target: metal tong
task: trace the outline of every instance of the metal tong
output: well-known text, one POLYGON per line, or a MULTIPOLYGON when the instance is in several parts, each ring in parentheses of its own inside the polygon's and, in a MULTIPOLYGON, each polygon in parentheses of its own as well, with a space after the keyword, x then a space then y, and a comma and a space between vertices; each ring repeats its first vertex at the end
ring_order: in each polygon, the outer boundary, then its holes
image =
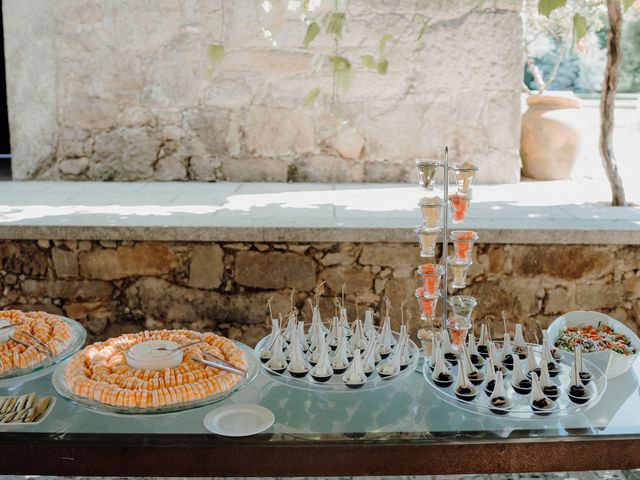
POLYGON ((204 341, 200 340, 193 342, 178 346, 178 347, 171 348, 163 347, 156 347, 155 350, 165 351, 169 351, 172 352, 182 350, 195 345, 202 343, 204 343, 204 341))
POLYGON ((22 345, 28 348, 32 346, 41 350, 45 352, 48 356, 53 357, 54 353, 50 348, 36 337, 27 332, 20 332, 21 335, 23 335, 36 343, 32 344, 18 339, 13 335, 8 336, 13 341, 22 345))
POLYGON ((193 360, 201 363, 207 366, 230 372, 231 373, 243 376, 246 376, 248 372, 244 369, 231 364, 225 360, 218 356, 210 353, 204 352, 204 355, 210 358, 210 360, 207 360, 193 356, 189 357, 193 360))

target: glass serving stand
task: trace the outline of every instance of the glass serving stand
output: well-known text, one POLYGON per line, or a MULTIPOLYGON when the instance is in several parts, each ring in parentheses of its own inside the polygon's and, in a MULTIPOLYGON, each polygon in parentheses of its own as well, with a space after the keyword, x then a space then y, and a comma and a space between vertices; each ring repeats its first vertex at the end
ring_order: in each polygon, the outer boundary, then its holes
POLYGON ((255 379, 260 369, 260 362, 251 348, 240 342, 234 341, 235 345, 244 351, 247 361, 247 375, 235 384, 231 389, 197 400, 168 405, 147 408, 114 406, 76 395, 68 389, 64 381, 64 370, 66 362, 58 366, 52 376, 52 384, 58 394, 65 399, 73 403, 102 414, 119 416, 124 415, 155 415, 183 411, 219 402, 228 398, 248 385, 255 379))
MULTIPOLYGON (((409 376, 415 371, 419 361, 420 355, 419 349, 414 342, 409 339, 410 353, 411 359, 410 363, 396 375, 385 377, 381 377, 375 369, 367 379, 367 382, 362 386, 356 389, 347 387, 343 380, 344 373, 332 375, 328 381, 324 382, 316 382, 309 373, 305 377, 299 378, 293 377, 286 369, 282 374, 269 369, 263 362, 262 367, 271 379, 288 386, 296 388, 322 392, 347 393, 357 394, 359 392, 375 390, 406 379, 409 376)), ((255 352, 259 352, 261 349, 269 344, 271 335, 268 335, 259 341, 255 348, 255 352)), ((394 337, 398 338, 398 332, 392 332, 394 337)), ((330 358, 333 358, 334 352, 329 351, 330 358)))
MULTIPOLYGON (((530 394, 517 394, 511 385, 512 372, 507 369, 504 379, 507 397, 513 401, 513 408, 506 415, 499 415, 492 412, 488 404, 489 397, 484 390, 486 380, 476 387, 480 393, 470 402, 458 399, 454 394, 455 383, 445 388, 437 386, 432 379, 432 372, 427 361, 423 367, 423 376, 436 395, 441 399, 454 406, 468 412, 500 418, 506 417, 520 421, 538 421, 542 419, 550 419, 578 414, 592 408, 603 398, 607 385, 607 379, 603 371, 591 362, 584 360, 585 368, 594 376, 588 387, 593 393, 589 401, 581 405, 571 402, 566 393, 570 384, 571 362, 563 358, 558 363, 560 367, 560 373, 551 379, 554 384, 560 388, 560 395, 556 401, 556 408, 552 410, 545 416, 535 415, 529 406, 530 394)), ((450 369, 456 379, 459 365, 453 366, 450 369)), ((486 371, 486 362, 479 370, 486 371)), ((527 360, 522 360, 526 372, 527 360)))
POLYGON ((51 373, 59 363, 69 358, 83 347, 86 340, 86 331, 80 323, 72 319, 62 316, 58 316, 69 326, 71 333, 72 341, 66 350, 58 355, 47 358, 41 362, 30 367, 14 369, 4 373, 0 374, 0 388, 15 388, 21 384, 51 373))

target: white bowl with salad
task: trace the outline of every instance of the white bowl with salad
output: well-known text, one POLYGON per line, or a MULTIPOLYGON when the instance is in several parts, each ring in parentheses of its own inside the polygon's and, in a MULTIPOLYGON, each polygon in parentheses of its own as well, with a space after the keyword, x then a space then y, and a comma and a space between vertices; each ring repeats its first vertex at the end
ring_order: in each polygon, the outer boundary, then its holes
POLYGON ((551 323, 548 329, 548 334, 551 344, 571 358, 576 344, 581 343, 584 354, 584 358, 595 364, 606 374, 607 378, 613 378, 626 372, 634 363, 640 353, 640 340, 634 332, 622 323, 602 313, 590 311, 573 311, 559 317, 551 323))

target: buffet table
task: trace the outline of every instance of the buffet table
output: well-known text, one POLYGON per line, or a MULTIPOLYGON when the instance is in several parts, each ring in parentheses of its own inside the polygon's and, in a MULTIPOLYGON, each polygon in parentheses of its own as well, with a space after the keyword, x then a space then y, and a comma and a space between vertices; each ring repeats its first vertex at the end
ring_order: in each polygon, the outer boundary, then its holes
POLYGON ((585 413, 562 418, 524 421, 466 413, 438 399, 429 388, 419 369, 404 381, 370 391, 339 393, 305 391, 270 381, 269 374, 262 371, 253 383, 223 402, 178 413, 141 416, 119 416, 99 414, 57 397, 48 375, 23 384, 14 390, 1 389, 0 395, 34 392, 56 396, 57 400, 51 414, 39 425, 0 428, 0 470, 5 474, 37 475, 178 476, 260 476, 438 474, 532 471, 584 470, 640 467, 640 398, 638 379, 640 364, 625 374, 610 380, 605 398, 585 413), (275 416, 275 424, 264 433, 245 438, 228 438, 208 433, 203 424, 204 416, 213 409, 228 403, 257 403, 271 410, 275 416))

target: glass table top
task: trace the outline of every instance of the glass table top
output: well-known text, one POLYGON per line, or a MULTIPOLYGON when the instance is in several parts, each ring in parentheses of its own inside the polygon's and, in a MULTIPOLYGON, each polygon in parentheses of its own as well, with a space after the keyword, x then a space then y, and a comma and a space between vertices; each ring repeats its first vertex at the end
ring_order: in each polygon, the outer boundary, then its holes
POLYGON ((551 440, 566 439, 640 438, 640 393, 639 388, 640 366, 639 362, 626 374, 610 380, 603 399, 586 412, 571 416, 530 421, 480 415, 466 412, 438 399, 427 384, 419 368, 404 381, 368 392, 351 391, 343 393, 312 392, 276 383, 263 370, 252 384, 222 402, 178 413, 140 416, 127 416, 98 413, 71 403, 57 396, 51 384, 51 377, 47 376, 25 383, 13 389, 0 389, 1 396, 34 392, 58 397, 53 410, 43 422, 37 425, 8 427, 0 425, 0 433, 31 434, 49 434, 51 440, 70 438, 77 434, 110 437, 102 434, 135 434, 152 439, 169 435, 174 439, 187 434, 191 443, 201 437, 203 441, 229 441, 210 433, 204 426, 203 419, 213 409, 233 403, 253 403, 262 405, 274 413, 276 423, 268 430, 247 440, 278 444, 293 441, 363 441, 381 442, 392 441, 437 442, 551 440))

